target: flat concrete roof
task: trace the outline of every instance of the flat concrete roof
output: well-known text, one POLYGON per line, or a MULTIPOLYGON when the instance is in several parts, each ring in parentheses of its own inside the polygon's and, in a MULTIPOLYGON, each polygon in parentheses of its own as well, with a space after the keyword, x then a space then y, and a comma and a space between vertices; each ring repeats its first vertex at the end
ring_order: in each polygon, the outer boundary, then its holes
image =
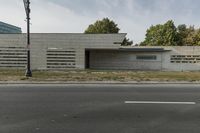
POLYGON ((97 50, 111 51, 115 51, 130 52, 167 52, 172 50, 167 50, 163 48, 89 48, 85 50, 95 50, 99 51, 97 50))
POLYGON ((121 48, 118 50, 122 51, 135 52, 163 52, 172 51, 170 50, 166 50, 163 48, 121 48))

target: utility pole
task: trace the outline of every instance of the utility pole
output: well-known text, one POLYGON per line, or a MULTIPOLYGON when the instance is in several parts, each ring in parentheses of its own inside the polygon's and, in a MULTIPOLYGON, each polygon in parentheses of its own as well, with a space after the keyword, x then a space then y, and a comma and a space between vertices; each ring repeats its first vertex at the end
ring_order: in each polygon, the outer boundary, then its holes
POLYGON ((32 77, 31 65, 30 60, 30 0, 24 0, 24 4, 26 12, 27 20, 27 66, 26 75, 25 73, 26 77, 32 77))

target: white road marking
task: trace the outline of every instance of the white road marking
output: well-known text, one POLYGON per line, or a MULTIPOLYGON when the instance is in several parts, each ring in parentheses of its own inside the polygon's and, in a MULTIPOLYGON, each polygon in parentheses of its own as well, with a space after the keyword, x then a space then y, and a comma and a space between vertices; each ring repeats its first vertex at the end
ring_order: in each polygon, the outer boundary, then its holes
POLYGON ((186 105, 194 105, 197 103, 195 102, 167 102, 153 101, 125 101, 125 104, 173 104, 186 105))

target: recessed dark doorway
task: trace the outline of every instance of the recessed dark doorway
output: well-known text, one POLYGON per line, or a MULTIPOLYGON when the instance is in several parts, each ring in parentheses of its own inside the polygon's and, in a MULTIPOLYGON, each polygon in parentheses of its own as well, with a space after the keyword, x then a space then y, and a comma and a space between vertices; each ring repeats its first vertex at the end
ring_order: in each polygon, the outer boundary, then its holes
POLYGON ((90 52, 91 51, 87 50, 85 52, 85 69, 90 69, 90 52))

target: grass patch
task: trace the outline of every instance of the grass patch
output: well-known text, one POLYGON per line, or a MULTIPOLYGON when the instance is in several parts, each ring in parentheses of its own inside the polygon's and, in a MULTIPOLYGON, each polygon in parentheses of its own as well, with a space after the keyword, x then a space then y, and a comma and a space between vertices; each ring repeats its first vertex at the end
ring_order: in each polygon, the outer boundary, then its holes
POLYGON ((150 71, 103 71, 97 70, 73 71, 33 71, 33 77, 31 78, 27 78, 24 76, 25 72, 24 70, 0 70, 0 81, 123 81, 121 82, 130 81, 192 81, 190 82, 196 81, 200 81, 200 72, 170 72, 150 71))

